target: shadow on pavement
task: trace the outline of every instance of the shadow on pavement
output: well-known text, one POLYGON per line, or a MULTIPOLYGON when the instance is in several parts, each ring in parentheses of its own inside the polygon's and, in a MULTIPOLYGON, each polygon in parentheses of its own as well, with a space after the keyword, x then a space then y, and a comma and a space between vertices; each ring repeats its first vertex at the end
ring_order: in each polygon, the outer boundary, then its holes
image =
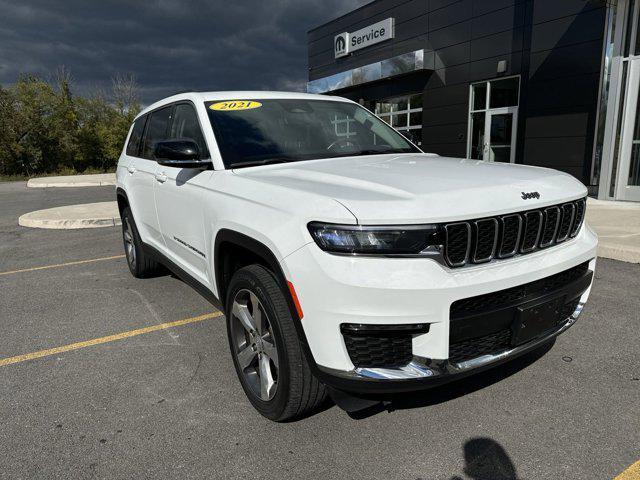
MULTIPOLYGON (((518 478, 515 466, 504 448, 497 442, 491 438, 479 437, 466 441, 463 448, 465 461, 464 474, 469 478, 473 480, 518 480, 518 478)), ((450 480, 464 480, 463 477, 455 476, 450 480)))

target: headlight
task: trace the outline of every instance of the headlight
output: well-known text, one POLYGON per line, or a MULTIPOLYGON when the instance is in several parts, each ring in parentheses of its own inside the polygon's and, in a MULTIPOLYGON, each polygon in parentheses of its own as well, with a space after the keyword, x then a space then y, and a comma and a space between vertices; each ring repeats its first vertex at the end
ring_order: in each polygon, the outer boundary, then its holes
POLYGON ((387 226, 366 226, 326 224, 313 222, 308 225, 310 233, 320 248, 326 251, 338 253, 357 254, 378 254, 382 255, 399 254, 417 254, 431 246, 438 246, 442 244, 441 235, 439 229, 436 225, 387 226))

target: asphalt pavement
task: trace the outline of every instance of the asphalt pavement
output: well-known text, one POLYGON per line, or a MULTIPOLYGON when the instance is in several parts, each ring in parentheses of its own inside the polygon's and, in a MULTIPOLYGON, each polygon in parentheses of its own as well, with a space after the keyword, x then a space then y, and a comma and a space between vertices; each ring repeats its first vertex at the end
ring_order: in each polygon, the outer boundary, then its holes
POLYGON ((130 276, 122 252, 119 226, 82 230, 46 230, 18 227, 17 218, 26 212, 51 207, 113 200, 114 187, 47 189, 27 189, 24 183, 0 183, 0 478, 113 478, 424 479, 611 479, 640 458, 640 341, 640 265, 600 259, 591 299, 578 323, 547 349, 472 378, 431 391, 398 397, 388 409, 358 420, 332 405, 307 419, 287 424, 273 424, 257 414, 245 398, 232 367, 222 315, 199 321, 189 320, 216 310, 190 288, 171 275, 141 281, 130 276), (119 334, 184 319, 186 324, 128 336, 119 334), (31 359, 31 353, 76 344, 76 348, 31 359), (3 359, 27 355, 15 363, 2 365, 3 359), (75 344, 107 337, 104 343, 75 344))

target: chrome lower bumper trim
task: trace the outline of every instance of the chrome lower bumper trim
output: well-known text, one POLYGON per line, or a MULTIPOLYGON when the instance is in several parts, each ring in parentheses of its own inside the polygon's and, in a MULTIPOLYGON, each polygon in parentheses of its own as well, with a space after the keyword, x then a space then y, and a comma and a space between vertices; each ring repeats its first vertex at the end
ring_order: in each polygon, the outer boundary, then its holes
POLYGON ((585 303, 581 302, 569 318, 556 329, 541 336, 525 344, 499 352, 478 357, 463 362, 453 363, 448 360, 435 360, 416 357, 406 366, 395 368, 356 368, 350 371, 341 371, 319 367, 328 373, 345 378, 356 379, 390 380, 389 381, 431 378, 458 374, 489 365, 534 349, 539 345, 543 344, 565 331, 573 325, 584 308, 585 303))

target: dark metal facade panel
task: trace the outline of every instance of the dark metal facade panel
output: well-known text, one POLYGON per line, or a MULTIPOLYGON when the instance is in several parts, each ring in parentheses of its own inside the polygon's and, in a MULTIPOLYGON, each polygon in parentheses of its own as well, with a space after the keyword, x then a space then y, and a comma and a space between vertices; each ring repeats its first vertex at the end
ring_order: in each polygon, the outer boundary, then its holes
POLYGON ((517 132, 516 162, 559 168, 587 182, 592 153, 602 53, 602 40, 605 24, 606 0, 378 0, 309 32, 309 79, 317 79, 415 50, 424 50, 425 71, 335 92, 353 99, 375 99, 423 92, 423 149, 446 155, 466 155, 469 90, 471 83, 520 74, 521 86, 517 132), (388 17, 396 18, 395 39, 358 52, 339 60, 333 59, 333 38, 336 33, 356 30, 388 17), (506 71, 498 75, 497 67, 500 60, 506 60, 506 71))
POLYGON ((472 21, 472 38, 478 38, 502 32, 523 26, 525 18, 525 5, 522 3, 514 5, 474 17, 472 21))
POLYGON ((555 49, 560 47, 600 40, 602 37, 602 28, 605 21, 605 9, 594 9, 578 15, 574 15, 557 19, 540 24, 533 25, 532 29, 531 50, 533 52, 555 49))

